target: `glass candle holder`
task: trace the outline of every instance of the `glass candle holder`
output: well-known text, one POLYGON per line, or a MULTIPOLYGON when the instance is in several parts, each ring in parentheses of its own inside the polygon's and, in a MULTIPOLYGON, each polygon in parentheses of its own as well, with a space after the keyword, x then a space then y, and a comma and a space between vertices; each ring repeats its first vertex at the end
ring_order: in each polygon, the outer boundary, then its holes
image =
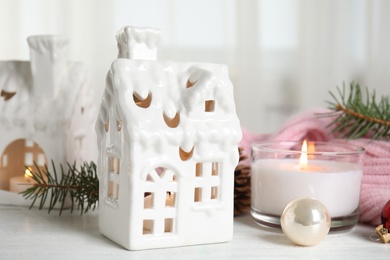
POLYGON ((344 143, 326 142, 303 142, 284 141, 280 142, 252 143, 251 170, 251 214, 254 220, 259 224, 272 227, 280 227, 280 217, 284 209, 289 202, 300 197, 307 197, 314 198, 322 202, 327 208, 331 217, 331 230, 352 228, 359 220, 359 204, 361 185, 363 174, 363 164, 364 148, 344 143))

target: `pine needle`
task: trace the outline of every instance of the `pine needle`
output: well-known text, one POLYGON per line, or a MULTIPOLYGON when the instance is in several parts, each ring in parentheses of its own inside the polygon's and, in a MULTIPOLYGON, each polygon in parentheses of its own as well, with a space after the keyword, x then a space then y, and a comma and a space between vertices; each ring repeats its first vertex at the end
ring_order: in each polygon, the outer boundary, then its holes
POLYGON ((344 82, 342 89, 337 86, 338 97, 331 92, 329 93, 334 101, 327 101, 329 107, 332 111, 329 113, 318 114, 319 117, 334 117, 334 120, 326 127, 331 128, 331 134, 337 133, 342 138, 354 139, 362 137, 380 140, 390 140, 390 110, 389 97, 385 96, 381 97, 378 103, 375 91, 370 94, 368 89, 366 88, 365 94, 366 98, 364 100, 360 85, 352 82, 349 88, 349 96, 346 95, 346 88, 344 82))
POLYGON ((60 170, 58 173, 53 161, 52 162, 52 166, 53 172, 50 172, 46 164, 44 170, 41 170, 34 161, 36 171, 31 171, 32 175, 32 179, 37 183, 33 186, 20 193, 27 199, 32 199, 31 209, 37 202, 39 204, 38 208, 41 209, 47 207, 49 214, 54 208, 59 208, 59 214, 60 216, 69 203, 71 214, 75 208, 80 211, 80 215, 96 208, 98 202, 99 186, 99 182, 96 173, 96 167, 95 162, 85 163, 78 169, 75 164, 73 165, 68 164, 68 171, 66 175, 62 165, 60 165, 60 170))

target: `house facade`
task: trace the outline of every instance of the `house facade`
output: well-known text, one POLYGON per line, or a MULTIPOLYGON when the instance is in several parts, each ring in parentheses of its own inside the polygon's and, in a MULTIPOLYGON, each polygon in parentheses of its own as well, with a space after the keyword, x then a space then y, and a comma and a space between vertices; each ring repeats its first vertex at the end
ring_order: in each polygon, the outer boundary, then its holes
POLYGON ((238 144, 241 139, 240 125, 235 110, 232 85, 225 65, 205 63, 183 63, 168 61, 156 61, 157 50, 161 42, 161 30, 150 28, 125 27, 118 34, 119 58, 113 62, 108 75, 96 126, 98 141, 98 174, 100 182, 99 227, 102 234, 128 249, 132 250, 224 242, 232 239, 233 229, 233 220, 234 170, 238 162, 238 144))
POLYGON ((0 203, 13 204, 31 204, 10 189, 11 178, 23 177, 26 165, 34 170, 36 163, 41 169, 47 165, 51 169, 51 160, 57 166, 83 162, 92 160, 96 161, 97 156, 94 126, 96 119, 96 110, 94 104, 93 91, 91 87, 89 75, 85 66, 79 62, 67 62, 67 56, 68 40, 63 36, 44 35, 40 36, 32 36, 27 39, 30 50, 31 61, 0 61, 0 134, 0 203))

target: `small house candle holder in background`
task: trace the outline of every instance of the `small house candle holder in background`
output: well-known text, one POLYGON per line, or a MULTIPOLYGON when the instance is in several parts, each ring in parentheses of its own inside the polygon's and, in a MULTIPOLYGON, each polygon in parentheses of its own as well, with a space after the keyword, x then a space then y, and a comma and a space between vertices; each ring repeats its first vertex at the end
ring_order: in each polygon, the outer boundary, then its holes
POLYGON ((96 126, 98 141, 99 158, 97 167, 99 180, 99 225, 101 233, 115 242, 130 250, 170 247, 222 242, 229 241, 233 234, 233 201, 234 171, 239 158, 237 145, 241 139, 241 131, 233 96, 233 87, 228 75, 228 69, 225 65, 204 63, 183 63, 167 61, 156 61, 157 50, 162 41, 161 30, 151 28, 125 27, 117 34, 119 52, 118 59, 113 62, 107 76, 106 85, 96 126))
POLYGON ((96 118, 96 108, 94 104, 93 91, 90 82, 90 77, 85 65, 79 62, 67 62, 68 39, 58 35, 41 35, 39 36, 31 36, 27 39, 30 50, 31 61, 0 61, 0 134, 0 204, 25 205, 30 205, 31 201, 26 200, 18 193, 25 190, 34 184, 27 171, 36 171, 36 165, 43 170, 47 164, 49 171, 52 170, 52 161, 58 169, 61 163, 66 170, 68 163, 80 164, 86 161, 96 160, 96 137, 94 129, 96 118))

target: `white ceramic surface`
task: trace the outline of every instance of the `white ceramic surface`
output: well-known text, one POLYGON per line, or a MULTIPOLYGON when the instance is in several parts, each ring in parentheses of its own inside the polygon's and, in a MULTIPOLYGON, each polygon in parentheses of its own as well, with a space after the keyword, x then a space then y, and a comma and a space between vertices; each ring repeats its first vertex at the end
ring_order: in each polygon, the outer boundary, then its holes
POLYGON ((168 61, 156 61, 157 49, 161 43, 161 30, 150 28, 125 27, 117 34, 119 58, 113 62, 107 76, 106 87, 102 100, 96 127, 99 149, 98 174, 100 181, 99 227, 102 234, 126 248, 132 250, 181 246, 230 241, 233 233, 233 192, 234 170, 238 162, 238 144, 241 139, 241 131, 233 97, 233 87, 228 75, 228 70, 225 65, 204 63, 183 63, 168 61))

